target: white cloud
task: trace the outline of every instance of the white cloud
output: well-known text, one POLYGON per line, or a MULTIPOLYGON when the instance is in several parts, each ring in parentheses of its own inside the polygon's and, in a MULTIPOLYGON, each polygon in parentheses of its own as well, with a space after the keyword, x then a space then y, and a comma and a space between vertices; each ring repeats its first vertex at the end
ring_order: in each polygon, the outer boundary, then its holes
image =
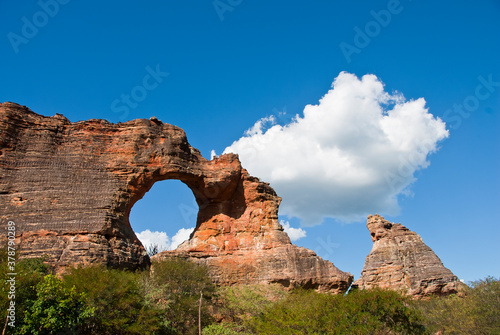
POLYGON ((189 239, 190 234, 194 231, 194 228, 181 228, 172 238, 169 250, 173 250, 177 248, 181 243, 189 239))
POLYGON ((304 237, 306 237, 306 231, 301 228, 294 228, 290 227, 290 223, 282 220, 280 222, 283 227, 285 232, 287 233, 289 237, 292 242, 304 237))
POLYGON ((374 75, 366 75, 359 79, 353 74, 342 72, 335 80, 330 91, 320 100, 318 105, 308 105, 304 108, 303 117, 297 116, 288 124, 283 126, 276 124, 272 116, 261 119, 240 138, 224 151, 238 153, 243 166, 252 174, 271 184, 283 200, 279 214, 300 218, 303 225, 319 224, 326 216, 347 221, 364 219, 370 213, 396 214, 399 208, 397 200, 398 195, 408 191, 408 186, 415 181, 414 172, 428 166, 427 155, 437 150, 437 143, 448 136, 445 123, 428 112, 423 98, 406 101, 402 94, 385 92, 383 83, 374 75))
POLYGON ((136 234, 136 235, 141 242, 145 248, 147 248, 152 245, 158 245, 158 249, 163 251, 168 249, 170 245, 170 239, 165 232, 154 231, 154 233, 148 229, 136 234))
POLYGON ((190 235, 194 230, 194 228, 182 228, 171 238, 164 232, 156 231, 152 232, 148 229, 139 233, 136 233, 136 235, 141 242, 145 248, 147 248, 152 245, 158 245, 158 249, 161 251, 168 250, 173 250, 177 248, 181 243, 188 239, 190 235))

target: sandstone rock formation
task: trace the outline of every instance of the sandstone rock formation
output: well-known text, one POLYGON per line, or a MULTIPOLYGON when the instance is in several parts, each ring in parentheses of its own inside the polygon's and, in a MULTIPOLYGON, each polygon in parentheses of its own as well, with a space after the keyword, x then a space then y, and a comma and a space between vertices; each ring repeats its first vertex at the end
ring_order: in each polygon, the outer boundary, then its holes
POLYGON ((129 214, 133 205, 158 181, 169 179, 179 179, 191 189, 199 206, 197 225, 189 240, 174 253, 210 265, 216 282, 227 284, 236 283, 278 282, 290 286, 305 286, 333 292, 345 291, 352 281, 352 275, 339 271, 332 263, 322 259, 309 250, 293 245, 276 218, 281 200, 270 186, 249 175, 241 166, 237 155, 230 154, 208 161, 194 148, 190 146, 183 130, 175 126, 163 123, 155 118, 134 120, 117 124, 95 119, 73 123, 61 115, 44 117, 14 103, 2 103, 0 107, 0 205, 1 235, 6 236, 7 221, 16 223, 16 242, 22 257, 48 255, 48 261, 59 270, 76 263, 104 263, 111 266, 126 268, 135 268, 148 265, 150 259, 129 225, 129 214))
POLYGON ((377 215, 369 215, 367 222, 367 226, 374 244, 372 249, 365 262, 361 277, 352 285, 361 289, 367 289, 375 287, 385 288, 402 291, 417 298, 430 295, 444 295, 457 293, 460 283, 450 270, 444 267, 441 261, 433 251, 425 244, 420 236, 398 223, 392 223, 377 215))

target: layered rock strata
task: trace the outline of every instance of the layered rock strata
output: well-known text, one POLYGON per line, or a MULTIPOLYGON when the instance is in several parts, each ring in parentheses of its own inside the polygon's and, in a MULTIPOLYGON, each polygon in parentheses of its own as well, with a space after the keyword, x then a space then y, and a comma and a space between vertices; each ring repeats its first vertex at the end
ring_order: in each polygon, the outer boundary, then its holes
POLYGON ((190 146, 183 130, 175 126, 163 123, 155 118, 134 120, 117 124, 95 119, 73 123, 63 116, 44 117, 14 103, 2 103, 0 107, 0 205, 1 235, 5 237, 9 220, 16 223, 16 243, 21 257, 48 256, 47 260, 58 270, 77 264, 102 263, 119 268, 134 268, 147 266, 150 260, 130 226, 129 215, 132 207, 158 180, 179 179, 191 189, 199 207, 196 227, 189 241, 182 245, 174 254, 209 265, 215 280, 221 284, 275 282, 290 286, 312 287, 324 291, 337 292, 346 291, 352 280, 352 275, 339 271, 332 263, 322 259, 309 250, 293 245, 276 218, 281 199, 269 185, 251 176, 242 168, 237 155, 227 154, 209 161, 202 157, 198 150, 190 146))
POLYGON ((460 283, 452 272, 444 266, 436 254, 425 244, 420 236, 399 223, 392 223, 377 215, 369 215, 366 223, 373 242, 372 250, 366 258, 361 277, 352 285, 361 289, 367 289, 375 287, 386 288, 401 291, 418 298, 430 295, 445 295, 457 293, 460 283))

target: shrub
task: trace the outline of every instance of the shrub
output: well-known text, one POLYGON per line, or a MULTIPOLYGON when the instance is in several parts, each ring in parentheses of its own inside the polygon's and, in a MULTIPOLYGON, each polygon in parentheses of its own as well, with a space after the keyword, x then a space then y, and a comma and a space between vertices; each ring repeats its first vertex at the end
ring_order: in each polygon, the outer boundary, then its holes
POLYGON ((85 292, 85 305, 94 308, 95 312, 92 317, 87 319, 85 323, 79 327, 79 333, 84 334, 153 334, 162 328, 161 316, 155 308, 146 304, 140 284, 140 273, 119 270, 106 268, 105 266, 98 265, 82 268, 73 268, 64 278, 64 282, 67 287, 75 287, 78 292, 85 292))
POLYGON ((262 285, 238 285, 227 287, 221 287, 218 289, 218 293, 224 316, 233 320, 240 322, 245 321, 261 313, 267 308, 271 306, 276 302, 285 298, 288 294, 280 284, 272 284, 262 285))
POLYGON ((477 281, 471 283, 470 287, 466 287, 460 295, 453 295, 446 297, 435 297, 427 301, 420 301, 415 303, 422 311, 425 316, 427 327, 434 332, 441 331, 452 334, 500 334, 500 281, 492 277, 487 277, 486 279, 477 281))
POLYGON ((223 324, 213 324, 206 327, 202 330, 202 335, 235 335, 248 334, 250 333, 245 333, 241 331, 241 327, 235 324, 231 323, 225 323, 223 324))
MULTIPOLYGON (((16 289, 15 294, 16 318, 15 323, 17 332, 23 325, 24 314, 29 308, 32 302, 37 299, 36 286, 43 280, 45 275, 49 273, 49 266, 44 263, 45 258, 30 258, 28 259, 16 260, 15 273, 18 273, 15 277, 15 284, 16 289)), ((0 281, 0 326, 3 330, 5 326, 7 308, 9 303, 8 294, 10 287, 10 283, 6 281, 6 274, 11 272, 7 266, 7 254, 5 249, 0 249, 0 271, 3 277, 0 281)), ((12 331, 9 326, 9 330, 12 331)))
POLYGON ((408 334, 425 334, 425 328, 420 324, 421 318, 418 312, 410 307, 408 299, 395 292, 380 290, 365 290, 351 293, 347 296, 331 295, 319 293, 313 291, 297 290, 286 299, 275 304, 267 309, 260 315, 251 319, 247 324, 248 328, 259 334, 374 334, 385 333, 408 334))
POLYGON ((85 306, 83 293, 79 294, 74 287, 68 289, 62 285, 62 280, 49 273, 37 286, 37 299, 33 301, 31 305, 26 312, 24 319, 24 323, 20 329, 20 334, 30 334, 34 335, 59 333, 70 334, 74 334, 77 327, 83 324, 84 320, 92 316, 94 312, 93 308, 85 306))
POLYGON ((500 280, 493 277, 488 277, 483 280, 476 281, 471 283, 472 291, 470 294, 470 298, 473 302, 475 315, 476 316, 475 323, 476 328, 485 334, 500 334, 500 280))
POLYGON ((200 295, 203 294, 201 314, 201 321, 203 326, 211 323, 212 319, 210 315, 208 306, 215 292, 215 287, 209 275, 207 267, 179 258, 172 258, 160 261, 154 263, 151 273, 146 279, 145 287, 149 287, 147 298, 157 306, 162 312, 168 323, 171 333, 188 334, 198 334, 198 320, 200 295))

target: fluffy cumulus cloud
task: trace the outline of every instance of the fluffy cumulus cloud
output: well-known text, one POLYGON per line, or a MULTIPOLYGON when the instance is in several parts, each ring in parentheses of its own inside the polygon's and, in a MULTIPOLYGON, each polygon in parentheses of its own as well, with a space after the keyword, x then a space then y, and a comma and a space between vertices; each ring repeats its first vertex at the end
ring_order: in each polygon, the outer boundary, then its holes
POLYGON ((194 231, 194 228, 181 228, 171 239, 165 232, 155 231, 153 232, 148 229, 136 234, 138 238, 141 242, 143 246, 147 248, 152 245, 158 245, 158 249, 161 251, 168 250, 172 250, 176 249, 178 245, 185 241, 189 239, 190 234, 194 231))
POLYGON ((189 239, 190 234, 194 231, 194 228, 181 228, 181 229, 177 231, 177 233, 173 236, 171 240, 170 249, 168 250, 173 250, 177 248, 181 243, 189 239))
POLYGON ((306 231, 301 228, 295 228, 291 227, 289 222, 282 220, 280 222, 283 227, 285 232, 287 233, 289 237, 292 242, 304 237, 306 237, 306 231))
POLYGON ((271 184, 283 199, 279 214, 300 218, 304 226, 320 224, 324 218, 329 217, 347 221, 359 220, 371 213, 397 214, 398 208, 398 195, 407 192, 410 184, 415 181, 414 172, 429 165, 428 156, 437 150, 438 142, 448 136, 445 123, 428 112, 424 98, 407 101, 401 93, 386 93, 383 83, 374 75, 365 75, 360 79, 353 74, 342 72, 333 82, 332 87, 317 105, 306 105, 302 116, 295 116, 291 122, 285 125, 279 125, 272 116, 259 120, 243 136, 224 151, 238 153, 243 165, 252 174, 271 184))

